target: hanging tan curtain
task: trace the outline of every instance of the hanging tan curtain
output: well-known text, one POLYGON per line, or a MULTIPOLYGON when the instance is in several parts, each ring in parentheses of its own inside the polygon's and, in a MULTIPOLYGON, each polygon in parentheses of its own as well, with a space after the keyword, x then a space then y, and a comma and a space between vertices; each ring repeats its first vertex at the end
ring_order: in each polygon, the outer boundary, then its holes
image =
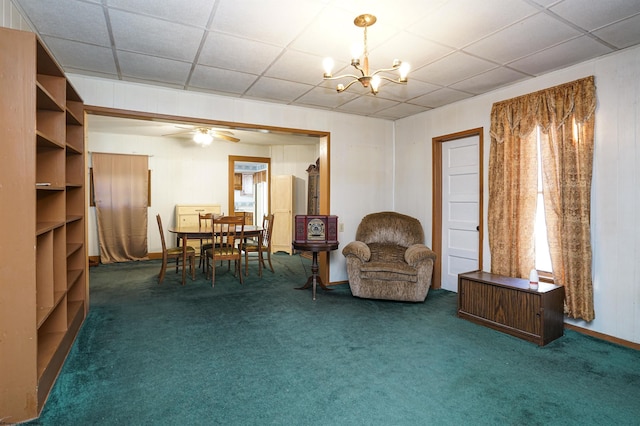
POLYGON ((534 129, 536 124, 528 119, 530 115, 525 114, 532 100, 524 97, 512 103, 504 102, 493 105, 491 116, 491 144, 489 164, 489 208, 488 215, 489 241, 491 252, 491 271, 495 274, 518 277, 527 277, 535 261, 534 243, 535 210, 537 195, 537 149, 534 129))
POLYGON ((533 232, 537 169, 537 159, 535 155, 535 126, 541 127, 541 150, 543 165, 543 189, 548 238, 555 282, 565 286, 565 311, 571 317, 590 321, 594 319, 592 278, 591 274, 590 203, 596 99, 594 77, 586 78, 513 99, 494 104, 491 116, 491 149, 489 171, 489 240, 492 257, 492 272, 514 276, 526 277, 535 260, 533 232), (524 149, 523 144, 533 145, 524 149), (533 151, 533 159, 528 156, 533 151), (531 197, 534 202, 529 206, 531 197), (516 201, 521 198, 527 201, 516 201))
POLYGON ((93 153, 92 157, 93 167, 93 179, 99 244, 100 248, 100 259, 102 263, 109 263, 148 259, 147 238, 148 167, 148 156, 93 153))

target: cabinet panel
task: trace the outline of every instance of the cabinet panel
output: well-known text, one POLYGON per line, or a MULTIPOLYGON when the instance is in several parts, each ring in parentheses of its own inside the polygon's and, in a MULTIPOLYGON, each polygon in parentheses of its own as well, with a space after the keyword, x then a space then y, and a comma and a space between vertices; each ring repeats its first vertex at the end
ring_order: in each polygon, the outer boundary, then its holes
POLYGON ((271 204, 274 217, 274 223, 272 233, 272 253, 283 251, 292 255, 293 225, 293 175, 282 175, 280 176, 274 176, 272 180, 272 185, 271 204))
MULTIPOLYGON (((209 205, 176 205, 176 226, 199 226, 199 215, 210 213, 218 215, 222 214, 220 205, 214 204, 209 205)), ((194 248, 198 256, 200 252, 200 240, 189 240, 188 245, 194 248)))
POLYGON ((11 209, 1 209, 0 229, 8 244, 0 245, 0 256, 12 260, 11 268, 3 269, 2 284, 3 307, 0 311, 0 351, 2 358, 0 365, 0 418, 18 423, 38 417, 88 310, 88 285, 85 224, 86 206, 84 201, 85 161, 82 99, 77 94, 58 65, 34 33, 0 28, 0 137, 4 154, 0 159, 0 178, 3 194, 11 203, 11 209))
POLYGON ((463 318, 541 345, 545 345, 563 335, 563 310, 564 288, 550 284, 540 283, 537 291, 529 289, 529 284, 527 280, 499 276, 480 271, 475 271, 459 275, 458 284, 458 316, 463 318))

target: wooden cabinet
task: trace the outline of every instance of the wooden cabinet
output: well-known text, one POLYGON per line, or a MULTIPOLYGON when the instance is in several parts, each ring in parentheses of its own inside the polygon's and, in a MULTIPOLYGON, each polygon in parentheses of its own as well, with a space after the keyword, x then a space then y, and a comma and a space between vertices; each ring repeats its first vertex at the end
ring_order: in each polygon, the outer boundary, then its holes
POLYGON ((524 339, 542 346, 562 336, 564 327, 563 305, 564 301, 564 287, 546 283, 539 283, 538 291, 529 289, 529 280, 510 278, 479 271, 474 271, 458 275, 458 316, 471 321, 509 334, 524 339))
MULTIPOLYGON (((175 218, 176 216, 176 226, 199 226, 199 215, 208 213, 217 214, 221 214, 221 206, 216 204, 198 204, 196 205, 176 205, 175 218)), ((192 246, 196 250, 196 254, 199 255, 200 251, 200 240, 189 240, 188 245, 192 246)))
POLYGON ((0 225, 2 240, 0 247, 0 281, 2 285, 0 295, 0 421, 18 423, 38 416, 88 311, 89 302, 86 233, 84 104, 58 65, 35 34, 0 27, 0 138, 2 150, 0 157, 0 225))
POLYGON ((243 188, 243 177, 241 173, 234 173, 234 190, 242 190, 243 188))
POLYGON ((319 202, 319 180, 320 174, 319 161, 319 157, 315 164, 312 164, 307 168, 308 178, 307 211, 307 215, 320 215, 319 202))
POLYGON ((293 175, 281 175, 272 177, 271 203, 272 211, 274 215, 274 223, 272 233, 272 253, 283 251, 291 255, 292 253, 293 229, 293 175))

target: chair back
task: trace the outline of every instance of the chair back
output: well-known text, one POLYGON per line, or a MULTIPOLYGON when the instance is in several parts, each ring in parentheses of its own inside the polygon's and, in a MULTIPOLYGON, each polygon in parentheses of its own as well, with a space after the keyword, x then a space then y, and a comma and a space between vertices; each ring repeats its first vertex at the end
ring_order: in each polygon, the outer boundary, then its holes
POLYGON ((211 213, 200 213, 199 216, 199 227, 200 229, 209 227, 212 223, 213 214, 211 213))
POLYGON ((238 243, 241 245, 244 238, 244 218, 232 216, 217 217, 213 217, 212 239, 213 243, 212 256, 214 259, 219 258, 227 259, 233 257, 239 256, 241 248, 237 247, 238 243))
POLYGON ((364 242, 366 244, 378 243, 383 244, 395 244, 405 247, 418 243, 424 243, 424 232, 421 224, 418 219, 400 213, 388 211, 370 214, 364 217, 358 227, 356 234, 356 240, 364 242))
POLYGON ((270 252, 271 246, 271 237, 273 229, 274 221, 274 214, 272 214, 263 216, 263 221, 262 228, 263 226, 262 239, 262 246, 270 252))
POLYGON ((167 256, 167 251, 162 222, 160 214, 157 214, 156 216, 159 229, 160 236, 162 248, 162 256, 164 260, 167 256))
POLYGON ((160 214, 157 214, 156 216, 159 229, 160 236, 162 247, 163 252, 166 252, 166 245, 163 228, 162 222, 160 214))

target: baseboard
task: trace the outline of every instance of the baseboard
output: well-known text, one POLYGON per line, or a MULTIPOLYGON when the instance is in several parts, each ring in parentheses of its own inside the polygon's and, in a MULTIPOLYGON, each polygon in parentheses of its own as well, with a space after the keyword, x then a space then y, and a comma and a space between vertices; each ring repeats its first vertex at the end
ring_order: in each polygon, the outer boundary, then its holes
POLYGON ((582 334, 588 335, 608 342, 616 344, 636 350, 640 350, 640 344, 629 341, 611 336, 606 334, 597 332, 584 328, 573 325, 573 324, 564 323, 564 328, 572 330, 582 334))
MULTIPOLYGON (((89 262, 89 266, 96 266, 100 264, 100 256, 88 256, 89 262)), ((162 255, 161 251, 156 253, 148 253, 148 257, 150 261, 151 260, 162 259, 162 255)))

